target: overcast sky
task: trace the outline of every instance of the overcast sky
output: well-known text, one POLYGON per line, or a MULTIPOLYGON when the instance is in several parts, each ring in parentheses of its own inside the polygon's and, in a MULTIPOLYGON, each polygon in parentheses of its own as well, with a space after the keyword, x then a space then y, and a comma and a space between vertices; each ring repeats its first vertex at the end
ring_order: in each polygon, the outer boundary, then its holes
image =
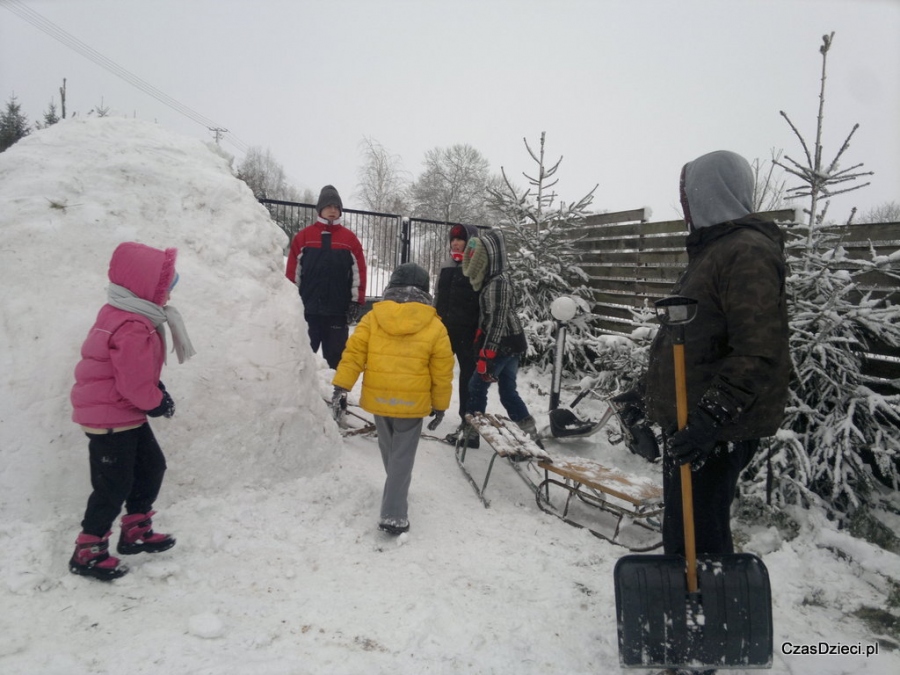
POLYGON ((856 204, 862 211, 888 201, 900 201, 900 0, 282 0, 0 0, 0 96, 4 105, 14 93, 30 121, 39 120, 66 77, 68 112, 82 115, 101 104, 117 114, 153 120, 176 132, 212 139, 207 122, 229 130, 222 144, 239 162, 248 146, 267 148, 284 167, 293 185, 315 191, 328 182, 337 186, 347 207, 361 206, 352 196, 357 187, 361 139, 371 137, 400 158, 412 178, 419 174, 426 150, 464 142, 478 149, 498 173, 501 166, 522 186, 521 172, 532 169, 522 138, 536 146, 541 132, 547 132, 547 155, 552 161, 563 155, 557 190, 564 201, 577 200, 598 183, 593 209, 613 211, 651 206, 654 220, 679 218, 677 183, 682 163, 708 151, 731 148, 749 159, 768 159, 773 148, 802 161, 803 147, 778 111, 785 110, 811 146, 815 138, 823 34, 836 32, 828 59, 824 158, 830 162, 855 122, 861 124, 841 166, 863 162, 874 174, 871 187, 834 199, 829 215, 842 220, 856 204), (106 60, 107 69, 52 36, 62 30, 106 60), (142 80, 184 112, 179 112, 109 70, 142 80), (26 11, 45 31, 21 16, 26 11))

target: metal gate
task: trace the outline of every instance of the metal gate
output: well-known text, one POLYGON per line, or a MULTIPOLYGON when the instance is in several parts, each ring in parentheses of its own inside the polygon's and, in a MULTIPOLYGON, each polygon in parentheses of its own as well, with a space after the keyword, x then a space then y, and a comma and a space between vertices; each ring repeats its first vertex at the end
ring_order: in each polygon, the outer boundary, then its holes
MULTIPOLYGON (((448 231, 450 227, 457 224, 434 220, 406 217, 400 215, 349 209, 343 209, 342 221, 359 239, 363 248, 367 269, 367 298, 376 299, 381 297, 393 270, 400 264, 414 261, 429 273, 433 293, 440 267, 449 255, 448 231)), ((284 251, 287 255, 290 244, 297 232, 315 222, 317 215, 315 205, 269 199, 258 199, 266 207, 273 219, 289 237, 284 251)))

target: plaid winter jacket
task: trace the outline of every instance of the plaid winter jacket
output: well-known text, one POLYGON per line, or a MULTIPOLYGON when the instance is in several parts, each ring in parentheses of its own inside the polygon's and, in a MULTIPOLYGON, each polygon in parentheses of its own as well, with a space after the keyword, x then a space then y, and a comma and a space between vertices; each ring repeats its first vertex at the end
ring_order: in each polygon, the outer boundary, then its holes
POLYGON ((527 350, 527 344, 521 322, 517 314, 517 298, 514 284, 507 276, 506 270, 508 265, 504 238, 500 231, 492 229, 484 232, 479 236, 487 252, 488 266, 479 299, 479 328, 483 334, 483 341, 478 347, 495 351, 500 355, 521 354, 527 350))

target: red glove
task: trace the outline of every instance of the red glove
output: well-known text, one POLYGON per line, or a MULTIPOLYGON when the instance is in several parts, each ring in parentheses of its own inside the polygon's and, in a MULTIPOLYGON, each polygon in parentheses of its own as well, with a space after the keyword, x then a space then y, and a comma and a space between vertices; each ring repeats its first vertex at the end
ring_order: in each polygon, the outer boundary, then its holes
POLYGON ((484 332, 480 327, 476 331, 473 341, 473 343, 477 349, 484 337, 484 332))
POLYGON ((479 352, 479 357, 476 366, 476 371, 485 382, 495 382, 497 381, 492 372, 493 370, 493 361, 497 355, 496 351, 492 350, 482 349, 479 352))

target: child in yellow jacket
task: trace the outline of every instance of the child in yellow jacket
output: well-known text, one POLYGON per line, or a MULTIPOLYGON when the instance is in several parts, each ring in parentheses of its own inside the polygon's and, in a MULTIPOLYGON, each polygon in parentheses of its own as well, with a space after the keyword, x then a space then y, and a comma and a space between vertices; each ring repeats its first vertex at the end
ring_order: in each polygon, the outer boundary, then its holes
POLYGON ((372 310, 364 316, 348 340, 333 380, 334 392, 332 400, 335 416, 339 416, 347 392, 352 389, 361 373, 363 378, 360 406, 374 416, 378 439, 386 474, 378 528, 396 536, 409 530, 408 509, 408 494, 423 418, 430 415, 436 418, 427 426, 432 430, 439 425, 451 399, 454 359, 447 331, 437 314, 429 294, 429 278, 425 270, 413 263, 405 263, 394 270, 382 301, 374 304, 372 310))

